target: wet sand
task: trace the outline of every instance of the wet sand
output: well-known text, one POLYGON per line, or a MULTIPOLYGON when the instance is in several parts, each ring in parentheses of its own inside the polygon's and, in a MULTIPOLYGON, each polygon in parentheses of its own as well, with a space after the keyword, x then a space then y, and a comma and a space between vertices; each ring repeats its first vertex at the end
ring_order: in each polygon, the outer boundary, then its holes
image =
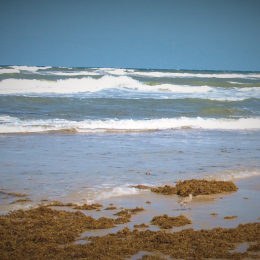
POLYGON ((172 229, 166 229, 165 232, 172 232, 179 231, 183 229, 192 228, 195 230, 217 228, 215 227, 232 228, 237 226, 241 223, 258 222, 258 218, 260 217, 260 204, 259 200, 260 196, 260 176, 234 181, 239 189, 237 192, 230 192, 211 195, 197 195, 186 207, 186 209, 180 207, 179 201, 180 197, 176 195, 166 195, 156 194, 149 191, 142 191, 141 194, 117 197, 112 198, 98 202, 104 205, 104 209, 111 203, 118 208, 114 210, 90 211, 83 212, 86 214, 98 218, 103 216, 108 217, 115 217, 113 214, 119 211, 121 207, 128 208, 142 207, 146 209, 144 211, 132 216, 130 223, 123 224, 108 230, 96 230, 84 232, 84 235, 103 235, 116 232, 126 226, 132 230, 134 229, 134 224, 139 224, 144 223, 150 226, 148 229, 155 231, 161 230, 159 227, 151 225, 150 221, 154 216, 166 214, 170 216, 178 216, 181 214, 185 216, 192 221, 192 224, 186 225, 182 227, 175 227, 172 229), (223 219, 227 216, 237 216, 237 218, 229 219, 223 219), (218 215, 210 215, 215 212, 218 215), (147 201, 151 202, 150 204, 146 203, 147 201))

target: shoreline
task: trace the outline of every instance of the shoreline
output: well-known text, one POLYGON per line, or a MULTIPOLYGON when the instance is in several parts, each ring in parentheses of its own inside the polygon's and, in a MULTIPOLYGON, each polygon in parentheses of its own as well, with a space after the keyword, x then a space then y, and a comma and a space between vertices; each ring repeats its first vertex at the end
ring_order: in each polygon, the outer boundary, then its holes
MULTIPOLYGON (((140 189, 140 193, 125 195, 111 197, 95 201, 97 203, 103 204, 105 208, 112 204, 118 208, 114 210, 104 210, 97 212, 89 210, 82 210, 83 213, 95 217, 102 217, 100 216, 111 217, 120 207, 129 208, 142 207, 146 209, 144 215, 150 216, 158 214, 162 212, 171 215, 175 215, 180 213, 189 215, 190 217, 194 218, 194 223, 198 223, 202 216, 210 221, 212 220, 212 216, 208 217, 211 213, 216 213, 219 215, 214 217, 215 222, 225 215, 229 215, 233 213, 238 216, 237 221, 233 220, 232 222, 243 223, 251 222, 257 219, 260 215, 260 210, 256 207, 260 193, 260 176, 254 176, 246 178, 234 180, 233 183, 238 187, 238 191, 220 193, 207 195, 199 195, 192 199, 188 206, 193 210, 181 209, 178 202, 182 197, 174 194, 172 195, 165 195, 152 192, 149 190, 144 190, 140 189), (250 211, 250 215, 246 213, 250 211), (198 220, 197 214, 200 216, 198 220)), ((8 212, 0 213, 0 216, 7 214, 15 210, 24 209, 29 210, 38 206, 47 204, 52 201, 46 201, 31 207, 30 204, 30 196, 25 194, 20 194, 10 193, 17 200, 25 200, 25 202, 20 203, 20 207, 17 209, 12 209, 13 203, 6 204, 4 207, 11 208, 8 212)), ((53 206, 52 208, 74 211, 72 208, 66 207, 57 207, 53 206)), ((199 227, 194 227, 197 229, 200 227, 204 229, 205 222, 202 227, 201 224, 195 224, 199 227)), ((218 222, 221 226, 226 227, 225 222, 218 222)), ((85 200, 84 203, 90 204, 94 202, 85 200)), ((208 226, 211 228, 214 226, 210 225, 208 226)), ((67 197, 65 202, 67 202, 68 198, 67 197)))

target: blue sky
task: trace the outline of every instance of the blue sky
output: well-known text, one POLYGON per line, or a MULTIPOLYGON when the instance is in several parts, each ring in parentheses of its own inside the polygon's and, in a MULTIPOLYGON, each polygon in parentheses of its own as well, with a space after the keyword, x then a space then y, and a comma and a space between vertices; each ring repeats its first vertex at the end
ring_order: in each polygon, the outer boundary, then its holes
POLYGON ((254 0, 114 0, 48 0, 42 1, 32 0, 8 0, 0 2, 0 65, 21 65, 89 67, 144 68, 167 69, 235 70, 251 70, 260 71, 260 0, 254 0))

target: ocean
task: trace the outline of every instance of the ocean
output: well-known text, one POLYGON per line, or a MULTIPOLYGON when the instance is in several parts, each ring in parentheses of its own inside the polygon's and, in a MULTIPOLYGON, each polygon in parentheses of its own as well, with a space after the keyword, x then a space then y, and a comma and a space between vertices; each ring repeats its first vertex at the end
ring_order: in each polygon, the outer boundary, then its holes
POLYGON ((12 66, 1 66, 0 72, 0 212, 33 206, 45 200, 55 200, 82 204, 85 199, 94 202, 109 198, 145 192, 131 186, 140 184, 151 186, 174 185, 177 181, 194 178, 199 179, 234 180, 260 175, 260 72, 133 69, 97 68, 41 67, 12 66), (31 201, 27 203, 15 202, 15 198, 7 193, 27 193, 31 201))

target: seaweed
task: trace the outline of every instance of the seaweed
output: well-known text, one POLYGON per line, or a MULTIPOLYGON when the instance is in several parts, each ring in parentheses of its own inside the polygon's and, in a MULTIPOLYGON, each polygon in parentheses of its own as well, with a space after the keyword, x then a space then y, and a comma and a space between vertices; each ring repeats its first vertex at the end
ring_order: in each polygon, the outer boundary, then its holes
POLYGON ((132 214, 137 214, 135 213, 140 212, 145 210, 142 206, 141 208, 137 207, 133 209, 125 209, 118 212, 113 215, 120 216, 131 217, 132 214))
POLYGON ((101 207, 103 207, 103 205, 98 203, 94 204, 89 204, 91 205, 85 204, 81 206, 77 205, 78 206, 74 207, 74 209, 87 210, 93 210, 95 209, 100 210, 101 207))
POLYGON ((160 193, 166 195, 170 195, 174 194, 182 196, 187 196, 190 194, 195 195, 193 196, 200 195, 205 195, 221 193, 223 192, 236 191, 239 189, 237 187, 233 182, 229 181, 215 181, 217 180, 212 181, 202 180, 193 179, 189 180, 186 180, 182 182, 178 182, 175 187, 172 187, 168 185, 166 185, 163 187, 152 188, 151 191, 156 193, 160 193))
POLYGON ((135 185, 137 186, 132 185, 131 187, 133 188, 142 189, 150 189, 151 187, 144 185, 135 185))
POLYGON ((7 194, 7 195, 12 196, 19 197, 23 197, 27 196, 27 194, 15 193, 10 192, 8 193, 7 194))
POLYGON ((168 185, 166 185, 163 187, 151 188, 151 191, 156 193, 160 193, 166 195, 168 195, 177 194, 177 190, 176 187, 172 187, 168 185))
POLYGON ((43 205, 48 207, 51 206, 57 206, 66 207, 64 206, 69 207, 73 207, 73 209, 86 210, 92 210, 99 209, 104 206, 102 205, 97 203, 95 204, 87 204, 79 205, 74 203, 68 202, 70 203, 65 203, 57 201, 53 201, 49 203, 45 205, 43 205))
POLYGON ((114 214, 114 215, 119 216, 131 216, 131 214, 129 214, 129 210, 127 209, 123 209, 125 210, 122 210, 114 214))
POLYGON ((23 199, 18 199, 13 202, 12 203, 12 204, 16 203, 20 203, 27 202, 31 201, 31 199, 27 198, 23 199))
POLYGON ((166 214, 159 216, 155 216, 151 221, 151 222, 153 225, 157 225, 161 228, 166 229, 170 228, 183 226, 187 224, 191 224, 192 222, 192 221, 188 219, 183 215, 181 214, 180 216, 174 217, 170 217, 166 214))
POLYGON ((141 208, 137 207, 133 209, 127 209, 129 210, 131 214, 137 214, 135 213, 139 212, 146 210, 142 207, 141 208))
POLYGON ((105 208, 105 210, 114 210, 118 208, 116 207, 113 206, 105 208))
MULTIPOLYGON (((108 234, 104 236, 96 236, 81 238, 90 241, 90 243, 82 244, 74 244, 81 233, 89 229, 96 228, 108 228, 114 226, 115 220, 106 218, 95 219, 82 213, 81 211, 71 212, 59 210, 55 210, 48 207, 39 206, 39 208, 33 209, 27 211, 19 210, 0 216, 0 259, 6 260, 23 259, 85 259, 89 260, 96 259, 112 259, 116 260, 128 258, 136 254, 141 251, 154 252, 159 252, 172 258, 183 259, 242 259, 248 257, 257 258, 257 255, 252 255, 247 252, 238 252, 232 253, 228 251, 235 248, 231 243, 256 242, 258 243, 247 250, 255 252, 260 250, 260 223, 239 224, 236 228, 216 228, 209 230, 194 230, 190 228, 178 232, 168 233, 161 231, 151 231, 147 228, 144 232, 136 229, 132 231, 127 227, 113 234, 108 234)), ((151 256, 144 256, 144 259, 161 259, 156 255, 151 256)))
POLYGON ((18 193, 12 192, 6 192, 1 190, 0 193, 0 194, 4 194, 9 196, 20 197, 24 197, 29 195, 27 194, 18 193))
POLYGON ((114 223, 117 224, 123 224, 131 221, 131 215, 130 217, 126 216, 121 216, 123 217, 120 217, 116 219, 115 219, 114 223))
POLYGON ((234 215, 232 216, 225 216, 224 219, 233 219, 238 217, 234 215))
POLYGON ((144 223, 140 224, 139 225, 137 224, 134 225, 135 228, 146 228, 150 227, 150 226, 144 223))
POLYGON ((260 243, 256 243, 258 244, 250 245, 247 249, 247 251, 258 252, 260 251, 260 243))
POLYGON ((45 205, 43 205, 48 207, 51 206, 62 206, 60 207, 65 206, 79 206, 77 204, 73 203, 65 203, 57 201, 53 201, 49 203, 45 205))

